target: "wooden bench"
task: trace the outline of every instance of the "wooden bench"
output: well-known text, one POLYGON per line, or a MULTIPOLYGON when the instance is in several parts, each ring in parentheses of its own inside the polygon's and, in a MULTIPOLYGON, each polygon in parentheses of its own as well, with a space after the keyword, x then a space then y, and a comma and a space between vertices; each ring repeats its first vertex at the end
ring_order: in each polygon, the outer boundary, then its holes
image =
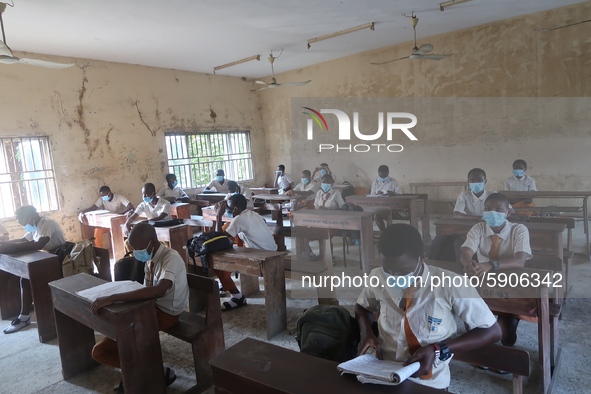
POLYGON ((530 357, 527 351, 509 347, 496 345, 491 345, 486 347, 471 351, 454 353, 453 361, 459 361, 490 368, 510 372, 513 376, 513 394, 523 394, 523 377, 529 377, 530 373, 530 357))
POLYGON ((223 326, 220 304, 219 289, 216 280, 193 274, 187 274, 188 285, 190 289, 190 312, 182 312, 178 323, 165 331, 167 333, 183 341, 191 343, 196 375, 196 384, 190 391, 200 393, 211 386, 213 382, 213 375, 209 364, 210 360, 222 352, 225 348, 223 326), (203 308, 204 315, 198 314, 203 308))

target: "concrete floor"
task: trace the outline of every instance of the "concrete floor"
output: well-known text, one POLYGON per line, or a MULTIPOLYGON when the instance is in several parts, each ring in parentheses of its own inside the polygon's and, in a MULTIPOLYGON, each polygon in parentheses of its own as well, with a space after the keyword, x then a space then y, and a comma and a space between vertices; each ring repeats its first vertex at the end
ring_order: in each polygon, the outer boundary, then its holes
MULTIPOLYGON (((9 335, 0 334, 0 393, 111 393, 113 386, 119 382, 119 373, 108 367, 101 366, 66 382, 62 379, 57 339, 43 345, 38 341, 36 327, 34 323, 17 333, 9 335)), ((577 255, 573 265, 572 276, 573 292, 564 309, 564 317, 559 323, 562 352, 560 369, 555 393, 591 393, 591 382, 588 371, 588 353, 591 348, 591 337, 588 333, 591 326, 591 311, 588 307, 591 287, 591 262, 587 262, 585 257, 577 255)), ((226 346, 231 346, 248 336, 266 341, 265 327, 263 292, 250 298, 248 307, 223 314, 226 346)), ((512 392, 511 376, 476 369, 460 362, 451 362, 452 379, 450 390, 455 393, 473 393, 494 394, 512 392)), ((175 370, 178 376, 177 381, 168 388, 168 393, 180 393, 195 384, 190 345, 165 334, 160 335, 164 362, 175 370)), ((289 349, 298 350, 292 331, 297 319, 305 309, 315 304, 315 300, 305 297, 298 291, 290 292, 301 286, 297 281, 288 280, 288 330, 276 336, 269 342, 289 349)), ((524 389, 526 393, 538 393, 540 379, 537 346, 537 325, 523 321, 518 328, 518 339, 516 347, 529 351, 531 376, 525 380, 524 389)), ((358 264, 357 247, 352 247, 347 260, 348 266, 344 271, 350 275, 360 273, 358 264)), ((584 238, 582 223, 578 222, 575 230, 574 243, 575 252, 583 252, 584 238)), ((335 242, 335 253, 337 257, 336 275, 343 270, 340 245, 335 242)), ((339 297, 340 302, 352 311, 356 296, 339 297)), ((0 323, 4 327, 9 325, 8 320, 0 323)))

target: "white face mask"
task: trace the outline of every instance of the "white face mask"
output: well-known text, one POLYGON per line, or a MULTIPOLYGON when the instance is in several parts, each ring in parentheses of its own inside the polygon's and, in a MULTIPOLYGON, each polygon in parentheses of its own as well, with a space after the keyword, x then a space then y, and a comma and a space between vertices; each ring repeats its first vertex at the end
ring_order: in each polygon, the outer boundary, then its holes
POLYGON ((415 279, 418 274, 417 274, 420 270, 421 259, 419 257, 417 265, 415 269, 410 273, 406 275, 393 275, 385 272, 387 279, 387 285, 392 288, 401 289, 407 289, 415 284, 415 279))

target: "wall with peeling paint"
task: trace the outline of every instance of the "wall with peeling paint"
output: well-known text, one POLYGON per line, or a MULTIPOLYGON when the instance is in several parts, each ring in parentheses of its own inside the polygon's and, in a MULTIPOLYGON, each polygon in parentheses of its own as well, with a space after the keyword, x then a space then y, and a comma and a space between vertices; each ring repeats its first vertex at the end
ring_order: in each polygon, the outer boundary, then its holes
MULTIPOLYGON (((511 175, 511 162, 520 157, 529 163, 528 173, 536 179, 539 190, 587 190, 591 189, 590 166, 591 132, 588 120, 572 119, 571 115, 588 117, 591 109, 591 41, 588 23, 550 32, 537 32, 533 29, 559 26, 591 18, 591 1, 577 5, 506 20, 478 27, 432 37, 420 37, 417 42, 434 44, 434 53, 454 55, 441 61, 405 60, 380 66, 371 65, 370 62, 382 62, 410 55, 412 42, 376 50, 278 75, 278 81, 297 81, 311 79, 311 83, 302 87, 274 89, 261 92, 263 123, 269 155, 268 169, 272 168, 279 162, 285 162, 296 179, 304 168, 312 169, 322 161, 327 161, 340 180, 347 180, 358 186, 368 186, 377 175, 378 164, 389 164, 392 175, 402 183, 407 192, 409 182, 447 181, 464 180, 470 167, 481 167, 487 170, 490 189, 502 189, 504 179, 511 175), (296 97, 327 98, 360 97, 376 98, 385 97, 528 97, 577 97, 577 112, 566 108, 549 108, 544 115, 573 124, 567 127, 542 124, 543 130, 531 126, 544 118, 535 114, 516 124, 493 123, 486 131, 470 114, 456 116, 451 124, 438 123, 430 119, 431 127, 419 136, 419 141, 399 140, 406 148, 400 153, 362 154, 318 154, 318 143, 303 144, 305 126, 292 130, 292 117, 306 118, 299 107, 291 112, 291 100, 296 97), (301 141, 292 144, 291 135, 301 141)), ((359 106, 359 113, 373 117, 377 110, 368 104, 359 106)), ((317 43, 309 51, 322 51, 322 43, 317 43)), ((333 115, 325 115, 331 120, 336 119, 333 115)), ((492 118, 504 115, 488 114, 492 118)), ((519 109, 519 100, 514 104, 519 109)))
MULTIPOLYGON (((258 96, 250 92, 253 83, 237 78, 86 60, 77 60, 79 66, 61 70, 52 70, 22 65, 1 66, 0 84, 3 101, 0 107, 0 136, 50 135, 61 210, 47 215, 61 224, 69 239, 79 239, 79 224, 76 218, 78 210, 91 206, 97 200, 99 187, 106 184, 116 193, 125 194, 136 206, 141 200, 141 188, 144 182, 152 182, 159 188, 164 182, 164 176, 167 172, 164 133, 168 131, 251 130, 253 159, 257 178, 253 183, 263 183, 266 176, 265 146, 261 120, 258 96)), ((14 238, 24 232, 13 219, 5 223, 14 238)))

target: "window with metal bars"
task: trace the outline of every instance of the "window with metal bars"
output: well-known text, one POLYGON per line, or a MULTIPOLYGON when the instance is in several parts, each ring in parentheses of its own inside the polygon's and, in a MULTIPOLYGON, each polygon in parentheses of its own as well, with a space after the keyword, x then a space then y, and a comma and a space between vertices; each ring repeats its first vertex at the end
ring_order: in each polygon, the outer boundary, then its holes
POLYGON ((53 164, 50 147, 49 137, 6 137, 0 138, 0 196, 2 203, 0 209, 0 218, 13 217, 16 208, 25 205, 34 205, 39 212, 59 210, 58 196, 53 164))
POLYGON ((249 131, 232 131, 229 132, 164 133, 167 152, 169 172, 174 173, 181 187, 186 188, 195 188, 207 186, 214 177, 217 169, 224 169, 226 179, 238 181, 246 181, 254 178, 254 173, 252 159, 250 135, 249 131))

